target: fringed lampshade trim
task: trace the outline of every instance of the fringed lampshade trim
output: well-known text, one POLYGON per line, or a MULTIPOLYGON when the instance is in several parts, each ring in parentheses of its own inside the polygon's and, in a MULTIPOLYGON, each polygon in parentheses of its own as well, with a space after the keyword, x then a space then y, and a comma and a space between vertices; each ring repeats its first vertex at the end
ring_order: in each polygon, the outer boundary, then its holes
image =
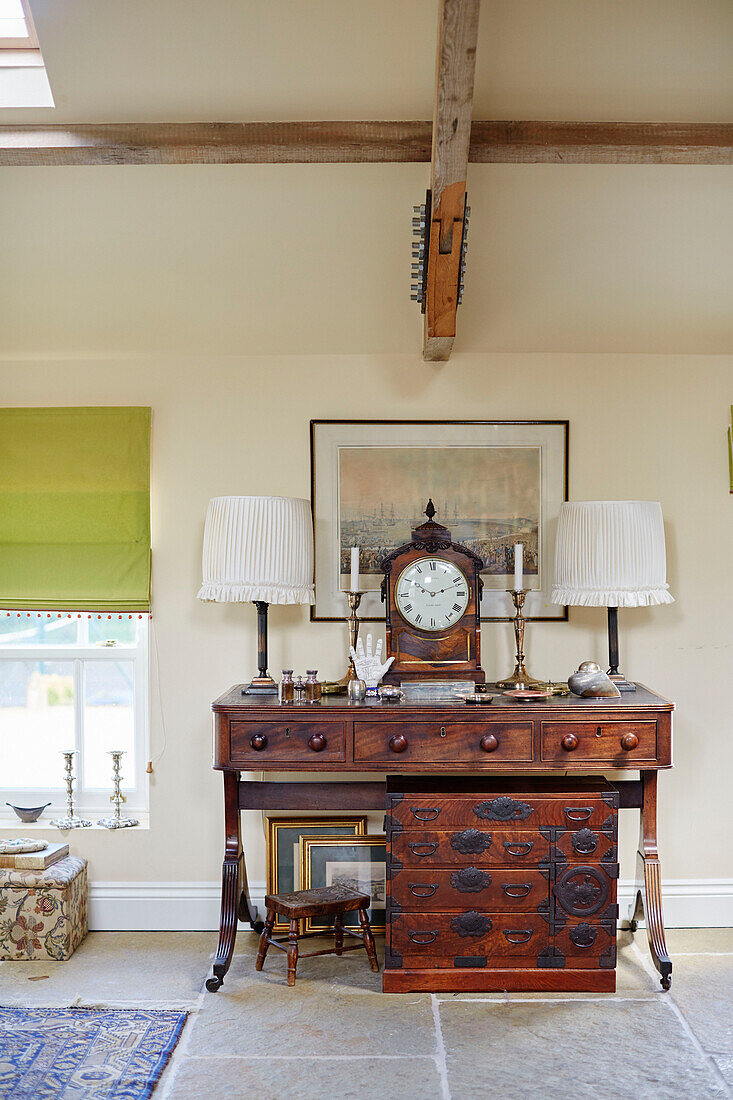
POLYGON ((273 604, 314 604, 314 593, 313 586, 296 586, 290 587, 275 585, 204 583, 198 593, 198 599, 203 601, 226 602, 238 602, 261 601, 273 604))
POLYGON ((551 598, 553 603, 562 605, 585 606, 622 607, 656 606, 674 602, 674 598, 666 587, 653 589, 636 590, 590 589, 585 590, 553 586, 551 598))

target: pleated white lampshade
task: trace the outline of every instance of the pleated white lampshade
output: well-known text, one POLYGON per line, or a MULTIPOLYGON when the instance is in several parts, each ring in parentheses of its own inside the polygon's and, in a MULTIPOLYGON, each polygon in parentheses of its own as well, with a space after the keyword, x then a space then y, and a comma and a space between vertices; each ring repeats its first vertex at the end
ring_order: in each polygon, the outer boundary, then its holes
POLYGON ((555 576, 551 599, 554 604, 619 607, 650 606, 674 602, 666 581, 665 539, 661 504, 651 501, 585 501, 562 503, 556 541, 555 576))
POLYGON ((203 582, 198 594, 200 600, 222 602, 263 601, 274 604, 306 604, 314 602, 313 569, 313 526, 310 502, 300 498, 253 496, 223 496, 210 500, 206 517, 202 561, 203 582))

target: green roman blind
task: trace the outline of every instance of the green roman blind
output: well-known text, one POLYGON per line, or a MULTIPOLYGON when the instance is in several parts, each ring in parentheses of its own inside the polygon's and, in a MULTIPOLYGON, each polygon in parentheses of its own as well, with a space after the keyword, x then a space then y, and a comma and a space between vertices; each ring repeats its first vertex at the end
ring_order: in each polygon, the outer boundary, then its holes
POLYGON ((146 611, 150 605, 150 540, 149 495, 151 409, 143 407, 0 408, 0 609, 146 611))

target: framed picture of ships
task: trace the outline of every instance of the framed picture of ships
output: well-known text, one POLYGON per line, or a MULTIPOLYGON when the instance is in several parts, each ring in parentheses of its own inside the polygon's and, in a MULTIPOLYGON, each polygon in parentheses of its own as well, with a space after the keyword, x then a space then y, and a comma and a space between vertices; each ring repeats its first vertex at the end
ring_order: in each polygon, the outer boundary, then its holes
POLYGON ((344 620, 348 612, 344 591, 349 587, 350 547, 360 547, 361 620, 377 622, 385 619, 379 592, 382 574, 378 564, 386 553, 410 539, 412 529, 425 519, 423 512, 429 497, 435 502, 436 521, 450 528, 454 540, 467 546, 484 559, 482 617, 485 622, 512 618, 513 546, 523 543, 525 585, 529 590, 524 612, 528 619, 567 620, 567 609, 550 603, 554 556, 554 536, 560 505, 568 496, 568 421, 378 421, 314 420, 310 421, 311 460, 311 490, 315 535, 315 605, 310 608, 312 621, 344 620))

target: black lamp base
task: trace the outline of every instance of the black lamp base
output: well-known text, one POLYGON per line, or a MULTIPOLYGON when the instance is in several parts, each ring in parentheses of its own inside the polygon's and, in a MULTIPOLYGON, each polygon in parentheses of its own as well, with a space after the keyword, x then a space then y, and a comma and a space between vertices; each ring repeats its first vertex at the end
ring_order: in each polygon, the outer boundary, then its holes
POLYGON ((245 687, 241 690, 243 695, 253 694, 262 695, 278 695, 278 685, 271 677, 267 676, 263 677, 257 676, 245 687))
POLYGON ((618 671, 619 657, 618 632, 618 607, 608 607, 609 662, 608 676, 620 692, 636 692, 636 685, 628 680, 618 671))
POLYGON ((609 671, 608 675, 619 691, 620 692, 632 692, 636 691, 636 686, 634 683, 630 682, 620 673, 612 673, 609 671))
POLYGON ((267 629, 268 603, 264 601, 253 601, 257 609, 258 641, 258 674, 252 679, 251 683, 242 689, 242 695, 278 695, 278 686, 267 671, 267 629))

